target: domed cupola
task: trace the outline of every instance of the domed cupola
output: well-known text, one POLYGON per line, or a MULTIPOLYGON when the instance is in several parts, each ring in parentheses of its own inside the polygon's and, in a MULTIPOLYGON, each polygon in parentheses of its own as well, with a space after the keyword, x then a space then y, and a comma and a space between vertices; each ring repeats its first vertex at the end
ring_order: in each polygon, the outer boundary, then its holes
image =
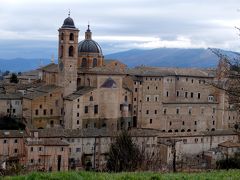
POLYGON ((61 28, 76 28, 74 24, 74 22, 72 18, 70 17, 70 13, 69 13, 67 18, 65 19, 61 28))
POLYGON ((103 56, 101 48, 98 43, 93 40, 92 39, 92 33, 88 24, 88 28, 86 32, 85 33, 85 39, 78 44, 78 66, 79 68, 88 69, 102 66, 104 61, 104 56, 103 56))
POLYGON ((79 55, 81 53, 97 53, 102 55, 102 51, 101 48, 99 44, 93 40, 92 39, 92 33, 89 27, 89 26, 88 24, 88 28, 86 32, 85 33, 85 40, 81 41, 78 46, 78 51, 79 55))

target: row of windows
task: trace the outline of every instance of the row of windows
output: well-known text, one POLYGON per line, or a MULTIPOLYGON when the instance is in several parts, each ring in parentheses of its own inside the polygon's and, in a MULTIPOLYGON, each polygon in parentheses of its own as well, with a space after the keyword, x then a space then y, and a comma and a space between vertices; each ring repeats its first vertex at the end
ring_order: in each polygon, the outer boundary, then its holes
MULTIPOLYGON (((82 58, 81 67, 87 67, 88 65, 89 64, 87 59, 86 58, 82 58)), ((95 58, 94 58, 92 63, 92 67, 97 67, 98 63, 98 60, 95 58)))
MULTIPOLYGON (((161 78, 156 78, 158 77, 154 78, 150 77, 151 78, 147 77, 146 76, 145 80, 155 81, 153 80, 157 81, 161 81, 161 78)), ((173 82, 174 79, 170 78, 167 78, 166 81, 169 82, 173 82)), ((204 83, 206 83, 206 81, 204 80, 198 80, 198 82, 199 84, 204 83)), ((189 80, 188 76, 187 78, 186 76, 185 81, 188 82, 189 80)), ((176 77, 176 80, 179 81, 180 79, 180 77, 176 77)), ((191 83, 194 83, 194 79, 191 79, 191 83)))
MULTIPOLYGON (((94 114, 98 114, 98 105, 94 105, 94 114)), ((84 108, 84 112, 86 115, 89 111, 89 108, 90 107, 86 106, 84 108)), ((77 117, 81 116, 80 115, 79 111, 77 114, 77 117)), ((78 106, 79 108, 79 105, 78 106)))
MULTIPOLYGON (((37 109, 36 108, 35 113, 36 116, 39 115, 39 110, 37 109)), ((44 109, 43 111, 43 115, 47 115, 47 109, 44 109)), ((50 115, 53 115, 53 109, 50 109, 50 115)))
MULTIPOLYGON (((157 102, 159 101, 159 95, 154 95, 153 98, 154 101, 157 102)), ((147 95, 146 97, 146 101, 149 102, 151 101, 151 95, 147 95)))
MULTIPOLYGON (((73 46, 69 46, 68 51, 68 55, 69 57, 73 57, 74 55, 74 47, 73 46)), ((60 58, 62 58, 63 57, 64 47, 65 46, 61 46, 60 49, 60 58)))
MULTIPOLYGON (((14 104, 17 105, 23 104, 22 103, 22 101, 18 100, 20 101, 16 100, 14 104)), ((11 103, 11 101, 7 101, 7 105, 10 105, 11 103)))
MULTIPOLYGON (((3 141, 4 144, 8 143, 8 141, 9 140, 5 139, 3 141)), ((14 139, 14 143, 18 143, 18 139, 14 139)))
MULTIPOLYGON (((42 152, 43 151, 43 147, 30 147, 30 151, 32 152, 38 150, 36 151, 42 152)), ((64 151, 64 147, 60 147, 60 151, 64 151)))
MULTIPOLYGON (((188 114, 191 115, 192 113, 192 107, 189 107, 188 110, 188 114)), ((164 108, 163 110, 163 114, 166 115, 167 113, 167 108, 164 108)), ((176 114, 180 114, 180 108, 176 108, 176 114)), ((216 112, 216 108, 212 108, 212 113, 215 114, 216 112)), ((201 108, 201 114, 204 114, 204 108, 201 108)), ((146 114, 150 114, 150 110, 146 110, 146 114)), ((154 114, 157 114, 159 112, 156 110, 154 110, 154 114)), ((212 117, 213 119, 213 116, 212 117)))
MULTIPOLYGON (((16 113, 16 109, 12 109, 12 113, 16 113)), ((7 113, 10 113, 10 109, 7 109, 7 113)))
MULTIPOLYGON (((74 41, 74 34, 72 33, 70 33, 69 38, 70 41, 74 41)), ((61 33, 61 40, 64 40, 64 33, 61 33)))

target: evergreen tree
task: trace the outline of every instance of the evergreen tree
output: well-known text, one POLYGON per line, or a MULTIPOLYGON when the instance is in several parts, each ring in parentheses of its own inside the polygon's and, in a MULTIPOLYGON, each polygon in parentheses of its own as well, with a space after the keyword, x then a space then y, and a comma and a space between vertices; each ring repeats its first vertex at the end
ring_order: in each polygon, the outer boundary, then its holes
POLYGON ((16 74, 14 73, 13 72, 10 79, 10 83, 18 83, 18 79, 16 74))

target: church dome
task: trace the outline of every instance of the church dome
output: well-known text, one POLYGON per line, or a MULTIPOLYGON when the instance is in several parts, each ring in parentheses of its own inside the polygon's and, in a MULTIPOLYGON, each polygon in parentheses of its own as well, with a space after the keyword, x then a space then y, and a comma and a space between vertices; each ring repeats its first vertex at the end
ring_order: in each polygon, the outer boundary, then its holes
POLYGON ((75 28, 74 22, 72 18, 69 16, 69 17, 65 19, 63 23, 62 28, 75 28))
POLYGON ((85 33, 85 40, 84 40, 80 42, 79 41, 78 48, 78 53, 97 53, 102 54, 102 52, 101 48, 99 44, 93 40, 92 39, 92 33, 90 29, 90 27, 88 24, 88 28, 86 32, 85 33))
POLYGON ((101 48, 98 43, 90 39, 86 39, 82 41, 78 44, 78 51, 79 53, 83 52, 92 53, 98 53, 102 54, 102 52, 101 48))

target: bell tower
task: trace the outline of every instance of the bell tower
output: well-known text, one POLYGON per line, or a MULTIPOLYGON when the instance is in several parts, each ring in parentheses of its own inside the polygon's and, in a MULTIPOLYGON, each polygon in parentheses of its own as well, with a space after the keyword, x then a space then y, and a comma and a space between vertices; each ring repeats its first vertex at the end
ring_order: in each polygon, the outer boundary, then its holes
POLYGON ((77 70, 78 50, 78 38, 79 30, 75 27, 73 19, 70 16, 70 12, 65 20, 61 28, 59 28, 59 37, 58 58, 58 73, 59 71, 58 84, 59 86, 64 87, 64 96, 68 95, 72 93, 77 90, 77 70))

